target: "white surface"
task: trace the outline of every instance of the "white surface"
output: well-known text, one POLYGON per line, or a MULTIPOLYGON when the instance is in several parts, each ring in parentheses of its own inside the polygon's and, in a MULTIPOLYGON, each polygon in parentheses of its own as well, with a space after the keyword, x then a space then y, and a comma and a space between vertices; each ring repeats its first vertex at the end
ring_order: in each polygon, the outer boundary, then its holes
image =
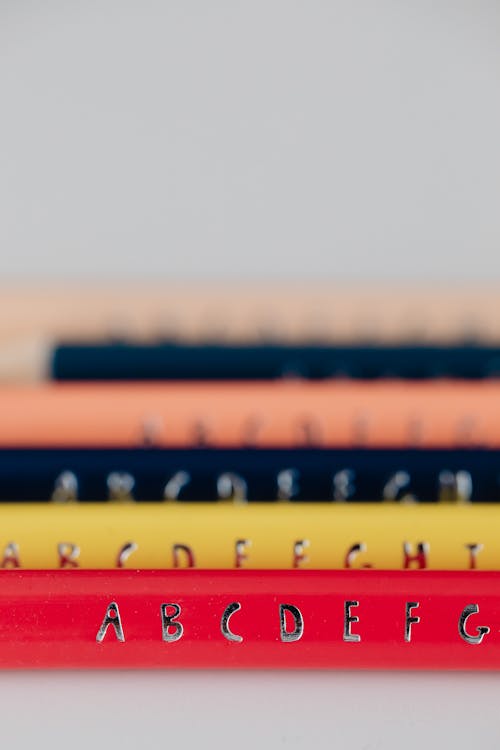
POLYGON ((495 0, 241 0, 87 0, 83 2, 2 0, 0 7, 0 243, 3 274, 36 276, 75 275, 99 276, 276 277, 476 276, 500 276, 500 150, 497 143, 500 130, 500 4, 495 0))
POLYGON ((382 674, 322 673, 181 673, 128 673, 117 675, 80 673, 23 675, 11 673, 1 678, 2 741, 5 746, 66 748, 73 750, 100 748, 111 750, 134 748, 230 748, 238 750, 261 748, 305 748, 309 750, 386 750, 393 747, 402 750, 473 748, 497 750, 500 744, 500 723, 498 719, 498 679, 497 675, 382 674))
MULTIPOLYGON (((495 0, 377 0, 265 0, 99 1, 75 2, 0 0, 0 273, 2 277, 119 276, 210 278, 386 277, 485 278, 500 277, 500 93, 500 4, 495 0)), ((121 748, 164 747, 283 747, 381 749, 500 747, 498 675, 263 673, 0 674, 1 739, 9 747, 121 748)))

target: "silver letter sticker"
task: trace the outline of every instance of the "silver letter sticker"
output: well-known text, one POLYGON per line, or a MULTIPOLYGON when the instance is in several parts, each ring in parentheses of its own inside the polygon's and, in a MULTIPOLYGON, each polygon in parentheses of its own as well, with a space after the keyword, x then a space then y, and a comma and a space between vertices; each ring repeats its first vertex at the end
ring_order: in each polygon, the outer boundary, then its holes
POLYGON ((476 604, 470 604, 465 607, 460 616, 458 626, 458 630, 461 638, 468 643, 476 645, 481 643, 485 635, 490 632, 490 628, 486 626, 477 626, 477 635, 470 635, 466 630, 466 622, 470 616, 479 612, 479 606, 476 604))
POLYGON ((465 548, 469 550, 469 569, 477 569, 477 558, 478 554, 483 548, 483 544, 477 543, 471 543, 465 544, 465 548))
POLYGON ((162 637, 164 642, 174 642, 180 640, 183 634, 183 627, 182 623, 178 622, 176 618, 181 614, 181 607, 175 603, 165 603, 160 605, 160 609, 162 622, 162 637), (174 609, 173 614, 168 614, 167 609, 169 608, 174 609), (170 628, 174 629, 173 633, 168 632, 170 628))
POLYGON ((235 568, 242 568, 244 561, 246 561, 248 557, 246 553, 246 548, 252 545, 251 540, 245 539, 238 539, 235 543, 235 568))
POLYGON ((104 640, 107 630, 110 625, 114 628, 116 639, 121 642, 125 641, 121 620, 117 603, 112 601, 107 607, 105 616, 96 636, 96 641, 100 643, 104 640))
POLYGON ((108 496, 110 501, 125 502, 134 501, 133 492, 135 484, 135 480, 131 473, 115 471, 109 474, 107 478, 108 496))
POLYGON ((55 479, 54 490, 51 497, 51 501, 58 503, 70 502, 78 500, 78 481, 76 475, 70 471, 64 471, 55 479))
POLYGON ((353 600, 344 601, 344 629, 343 640, 347 642, 360 642, 362 637, 358 634, 353 634, 351 631, 351 624, 354 623, 359 622, 359 617, 351 615, 351 607, 359 607, 359 601, 353 600))
POLYGON ((383 488, 383 501, 394 501, 401 499, 400 492, 410 485, 411 479, 409 473, 403 470, 394 472, 396 473, 390 477, 383 488))
POLYGON ((164 500, 178 500, 181 492, 184 487, 189 484, 191 478, 188 472, 182 471, 178 471, 166 484, 164 488, 164 500))
POLYGON ((237 611, 241 609, 241 604, 238 602, 233 602, 227 606, 222 615, 221 622, 221 631, 224 637, 228 640, 234 642, 242 642, 243 638, 239 635, 232 633, 229 626, 229 621, 233 614, 237 611))
POLYGON ((217 481, 217 489, 218 499, 232 500, 235 502, 247 502, 247 484, 243 477, 233 472, 226 472, 218 476, 217 481))
POLYGON ((469 472, 461 470, 455 473, 448 470, 444 470, 440 472, 438 479, 439 483, 439 488, 438 501, 442 503, 448 502, 453 503, 466 503, 470 501, 473 489, 472 477, 469 472))
POLYGON ((0 568, 17 568, 21 567, 19 556, 19 548, 17 543, 13 542, 9 542, 6 546, 3 555, 0 568))
MULTIPOLYGON (((353 544, 347 552, 344 561, 344 568, 349 569, 353 567, 353 563, 358 554, 366 551, 367 548, 365 543, 359 542, 360 543, 353 544)), ((361 567, 367 568, 371 567, 371 564, 365 562, 361 567)))
POLYGON ((172 546, 173 566, 175 568, 185 567, 186 568, 191 568, 195 567, 195 560, 193 550, 187 545, 177 543, 172 546), (181 564, 181 551, 185 557, 186 564, 183 567, 181 564))
POLYGON ((293 469, 286 469, 278 472, 277 477, 277 496, 279 500, 289 500, 299 494, 299 490, 298 481, 300 474, 297 470, 292 468, 293 469))
POLYGON ((405 641, 410 643, 411 639, 411 625, 416 624, 420 622, 420 616, 411 616, 411 611, 419 607, 419 602, 406 602, 405 613, 405 641))
POLYGON ((125 563, 128 559, 138 548, 137 543, 131 541, 125 543, 120 549, 117 556, 116 565, 117 568, 125 568, 125 563))
POLYGON ((412 548, 410 543, 404 541, 403 546, 403 569, 408 569, 412 567, 413 563, 416 563, 415 567, 422 569, 427 568, 430 546, 428 542, 420 542, 416 544, 416 552, 412 553, 412 548))
POLYGON ((309 548, 310 544, 309 540, 305 539, 298 540, 294 543, 293 564, 293 568, 298 568, 308 563, 309 557, 305 553, 305 548, 309 548))
POLYGON ((57 544, 58 555, 60 568, 79 568, 77 560, 80 554, 80 549, 78 545, 71 543, 62 542, 57 544))
POLYGON ((333 500, 340 502, 347 501, 350 497, 354 495, 356 490, 354 483, 355 477, 355 472, 349 469, 345 469, 335 473, 332 479, 333 489, 333 500))
POLYGON ((304 623, 302 615, 300 611, 296 606, 289 604, 280 604, 279 610, 280 618, 280 637, 282 642, 288 643, 300 640, 304 631, 304 623), (286 612, 288 612, 292 615, 294 623, 294 628, 292 631, 288 631, 286 625, 286 612))

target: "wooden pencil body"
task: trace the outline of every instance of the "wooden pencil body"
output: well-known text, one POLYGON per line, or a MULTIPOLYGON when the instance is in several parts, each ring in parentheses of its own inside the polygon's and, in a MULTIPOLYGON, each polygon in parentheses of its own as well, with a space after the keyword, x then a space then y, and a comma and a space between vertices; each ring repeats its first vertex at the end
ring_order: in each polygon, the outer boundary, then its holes
POLYGON ((238 569, 293 568, 316 569, 397 569, 500 570, 500 504, 457 506, 442 505, 304 504, 139 504, 135 505, 97 504, 12 504, 0 505, 0 567, 5 568, 167 568, 184 567, 238 569))
POLYGON ((0 290, 0 342, 29 338, 59 340, 125 338, 137 339, 176 338, 197 341, 217 340, 250 341, 265 339, 295 341, 317 340, 347 342, 355 340, 412 341, 459 341, 473 339, 494 342, 500 341, 500 291, 497 285, 372 284, 353 283, 279 284, 230 282, 223 284, 80 284, 66 282, 52 285, 5 285, 0 290))
POLYGON ((0 446, 103 446, 130 447, 144 445, 188 447, 194 445, 225 446, 296 447, 301 445, 387 447, 423 446, 432 447, 472 446, 500 447, 500 381, 470 382, 442 381, 416 382, 386 381, 370 383, 344 381, 333 382, 234 383, 108 384, 52 384, 0 388, 0 446))

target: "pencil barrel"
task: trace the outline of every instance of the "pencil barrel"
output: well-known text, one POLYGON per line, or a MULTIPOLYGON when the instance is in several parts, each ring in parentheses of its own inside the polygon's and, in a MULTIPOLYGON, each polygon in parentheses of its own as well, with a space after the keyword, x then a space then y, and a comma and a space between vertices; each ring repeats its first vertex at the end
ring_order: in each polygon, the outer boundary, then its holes
POLYGON ((0 571, 0 664, 6 668, 181 668, 451 669, 500 669, 500 573, 402 572, 355 571, 350 573, 317 571, 242 571, 238 574, 222 571, 84 571, 68 572, 0 571))
POLYGON ((447 506, 443 505, 303 505, 164 504, 106 505, 96 504, 50 505, 34 504, 4 504, 0 510, 0 567, 8 569, 105 568, 217 568, 238 570, 243 569, 427 569, 474 571, 479 570, 500 570, 500 505, 447 506))
POLYGON ((52 364, 52 376, 55 380, 68 381, 95 380, 99 381, 140 380, 264 380, 287 377, 301 377, 314 380, 336 377, 348 377, 356 379, 375 379, 385 377, 424 379, 439 377, 474 379, 491 377, 500 375, 500 346, 474 345, 375 344, 327 345, 308 343, 302 345, 282 344, 213 344, 165 343, 151 344, 129 343, 97 343, 61 344, 54 349, 52 364))
POLYGON ((165 446, 173 448, 205 445, 221 447, 343 447, 439 447, 480 446, 500 449, 500 420, 497 406, 500 402, 500 381, 467 382, 450 380, 411 382, 394 380, 370 382, 341 380, 333 382, 293 381, 266 383, 72 383, 0 388, 0 446, 5 447, 91 447, 97 445, 111 447, 165 446))
POLYGON ((500 502, 499 464, 500 451, 479 449, 239 449, 66 449, 55 449, 4 449, 0 451, 0 501, 129 501, 201 501, 232 500, 246 502, 292 501, 357 502, 363 501, 460 502, 500 502))
POLYGON ((400 283, 387 284, 277 283, 186 284, 148 283, 94 284, 68 283, 60 284, 3 285, 0 291, 0 341, 33 335, 54 340, 124 339, 150 340, 171 335, 195 342, 219 339, 252 342, 271 338, 296 342, 318 340, 351 342, 371 340, 401 342, 415 341, 430 342, 478 340, 500 342, 498 310, 499 289, 497 284, 430 284, 400 283))

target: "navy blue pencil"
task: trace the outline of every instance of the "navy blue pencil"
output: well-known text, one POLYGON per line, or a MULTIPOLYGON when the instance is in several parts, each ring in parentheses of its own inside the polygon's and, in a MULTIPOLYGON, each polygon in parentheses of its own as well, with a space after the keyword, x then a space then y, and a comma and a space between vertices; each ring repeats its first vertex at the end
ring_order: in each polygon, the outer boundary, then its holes
POLYGON ((204 447, 189 449, 151 448, 129 449, 91 448, 81 449, 0 449, 0 501, 166 501, 207 501, 228 500, 272 502, 289 501, 360 502, 366 501, 479 502, 500 502, 500 451, 483 449, 333 449, 311 448, 285 449, 225 449, 204 447))
POLYGON ((369 379, 387 377, 422 379, 445 377, 473 379, 500 375, 500 346, 470 345, 329 345, 307 344, 302 346, 283 344, 223 344, 199 345, 188 343, 159 343, 155 344, 119 343, 63 344, 55 348, 50 358, 49 376, 57 380, 262 380, 293 376, 314 379, 348 376, 352 378, 369 379))

